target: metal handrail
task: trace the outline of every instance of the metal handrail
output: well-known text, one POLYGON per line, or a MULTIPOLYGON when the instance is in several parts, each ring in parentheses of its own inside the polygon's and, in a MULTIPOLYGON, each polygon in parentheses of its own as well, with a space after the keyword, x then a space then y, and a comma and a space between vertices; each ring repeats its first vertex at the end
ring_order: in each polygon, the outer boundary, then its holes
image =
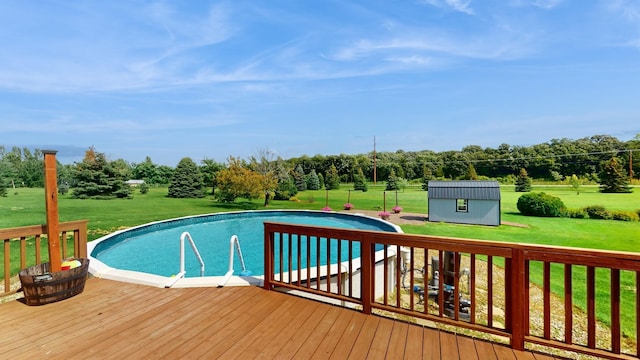
POLYGON ((230 239, 229 262, 229 267, 227 272, 223 278, 218 285, 220 287, 224 286, 232 275, 234 271, 233 266, 234 256, 233 251, 235 246, 242 268, 241 275, 246 276, 250 275, 252 273, 247 270, 245 264, 242 253, 239 241, 237 235, 232 235, 230 239))
POLYGON ((181 235, 180 240, 180 272, 171 278, 171 280, 164 287, 169 287, 173 286, 176 282, 186 274, 185 265, 185 257, 184 244, 185 240, 189 240, 189 242, 200 264, 200 277, 204 276, 205 269, 205 265, 203 260, 189 232, 184 231, 181 235))

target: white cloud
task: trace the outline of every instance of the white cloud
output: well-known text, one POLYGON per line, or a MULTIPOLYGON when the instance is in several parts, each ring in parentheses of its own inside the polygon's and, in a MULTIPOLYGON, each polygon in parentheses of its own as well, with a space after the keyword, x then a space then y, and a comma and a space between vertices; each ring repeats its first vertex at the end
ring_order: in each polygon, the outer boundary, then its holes
POLYGON ((192 77, 205 60, 194 53, 202 48, 228 40, 237 31, 231 20, 231 10, 223 6, 213 6, 203 12, 180 12, 163 5, 154 4, 149 7, 136 8, 125 4, 94 4, 90 10, 69 3, 65 11, 54 17, 48 15, 49 8, 32 8, 28 15, 23 11, 11 26, 5 25, 5 36, 29 36, 28 41, 13 41, 6 43, 0 61, 0 87, 30 92, 102 91, 136 89, 168 85, 172 86, 195 81, 192 77))
POLYGON ((619 14, 624 17, 628 21, 635 23, 640 23, 640 2, 636 1, 624 0, 607 0, 603 2, 609 10, 619 14))
POLYGON ((564 0, 513 0, 510 2, 512 6, 522 7, 527 6, 532 6, 544 9, 546 10, 550 10, 555 8, 566 1, 564 0))
POLYGON ((426 4, 437 7, 442 8, 447 8, 452 10, 470 15, 474 15, 474 10, 470 6, 471 0, 421 0, 426 4))
POLYGON ((507 60, 521 57, 530 51, 527 47, 530 40, 529 35, 513 33, 501 33, 482 36, 477 35, 473 37, 457 38, 434 34, 413 35, 383 40, 360 40, 350 47, 346 47, 338 50, 330 57, 339 61, 353 61, 382 54, 384 58, 426 58, 436 56, 444 56, 481 59, 507 60))

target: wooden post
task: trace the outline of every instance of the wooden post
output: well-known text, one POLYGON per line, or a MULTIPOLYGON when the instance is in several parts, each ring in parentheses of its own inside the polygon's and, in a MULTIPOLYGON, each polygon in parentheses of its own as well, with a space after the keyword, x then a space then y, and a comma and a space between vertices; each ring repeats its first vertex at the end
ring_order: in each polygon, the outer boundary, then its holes
POLYGON ((61 259, 59 229, 58 200, 57 178, 56 171, 57 164, 55 155, 58 151, 50 150, 43 150, 44 158, 45 186, 46 216, 48 243, 50 270, 53 272, 61 271, 61 259))

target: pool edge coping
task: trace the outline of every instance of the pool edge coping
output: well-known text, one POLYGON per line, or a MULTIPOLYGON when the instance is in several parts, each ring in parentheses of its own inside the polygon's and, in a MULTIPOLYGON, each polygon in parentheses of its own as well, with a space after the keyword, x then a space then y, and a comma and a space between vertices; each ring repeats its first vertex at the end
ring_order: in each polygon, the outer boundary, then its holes
MULTIPOLYGON (((222 213, 227 214, 267 212, 297 212, 328 213, 324 211, 311 210, 279 209, 277 210, 249 210, 225 212, 203 214, 180 217, 151 222, 116 231, 89 242, 87 244, 87 253, 90 260, 89 265, 89 272, 93 277, 129 283, 158 287, 199 287, 218 287, 220 282, 224 276, 209 276, 181 278, 176 281, 173 276, 169 277, 153 274, 130 270, 117 269, 110 266, 91 256, 92 252, 99 243, 121 233, 144 227, 171 221, 175 221, 193 218, 204 217, 222 213), (190 279, 197 279, 201 281, 194 281, 190 279)), ((238 276, 234 275, 229 280, 225 286, 240 286, 261 285, 264 279, 264 275, 254 276, 238 276)), ((404 233, 399 226, 388 221, 360 213, 328 212, 348 216, 363 217, 369 219, 373 219, 388 224, 399 233, 404 233)))

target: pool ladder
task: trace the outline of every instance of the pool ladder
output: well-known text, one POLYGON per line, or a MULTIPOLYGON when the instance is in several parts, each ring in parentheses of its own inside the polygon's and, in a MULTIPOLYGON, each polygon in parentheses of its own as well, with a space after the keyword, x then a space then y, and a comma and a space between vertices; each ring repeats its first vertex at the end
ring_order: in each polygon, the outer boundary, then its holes
POLYGON ((229 262, 229 267, 227 272, 224 276, 222 280, 218 284, 218 286, 221 287, 225 286, 227 282, 232 275, 234 271, 233 267, 234 257, 234 244, 241 264, 242 269, 241 274, 243 276, 247 276, 251 275, 251 272, 247 270, 245 264, 242 253, 239 240, 237 235, 232 235, 230 239, 229 262))
POLYGON ((200 264, 200 277, 204 276, 205 266, 204 262, 189 232, 184 231, 181 235, 180 240, 180 272, 172 277, 165 285, 166 288, 173 286, 179 279, 183 278, 186 273, 185 266, 185 255, 184 246, 185 240, 188 240, 200 264))

